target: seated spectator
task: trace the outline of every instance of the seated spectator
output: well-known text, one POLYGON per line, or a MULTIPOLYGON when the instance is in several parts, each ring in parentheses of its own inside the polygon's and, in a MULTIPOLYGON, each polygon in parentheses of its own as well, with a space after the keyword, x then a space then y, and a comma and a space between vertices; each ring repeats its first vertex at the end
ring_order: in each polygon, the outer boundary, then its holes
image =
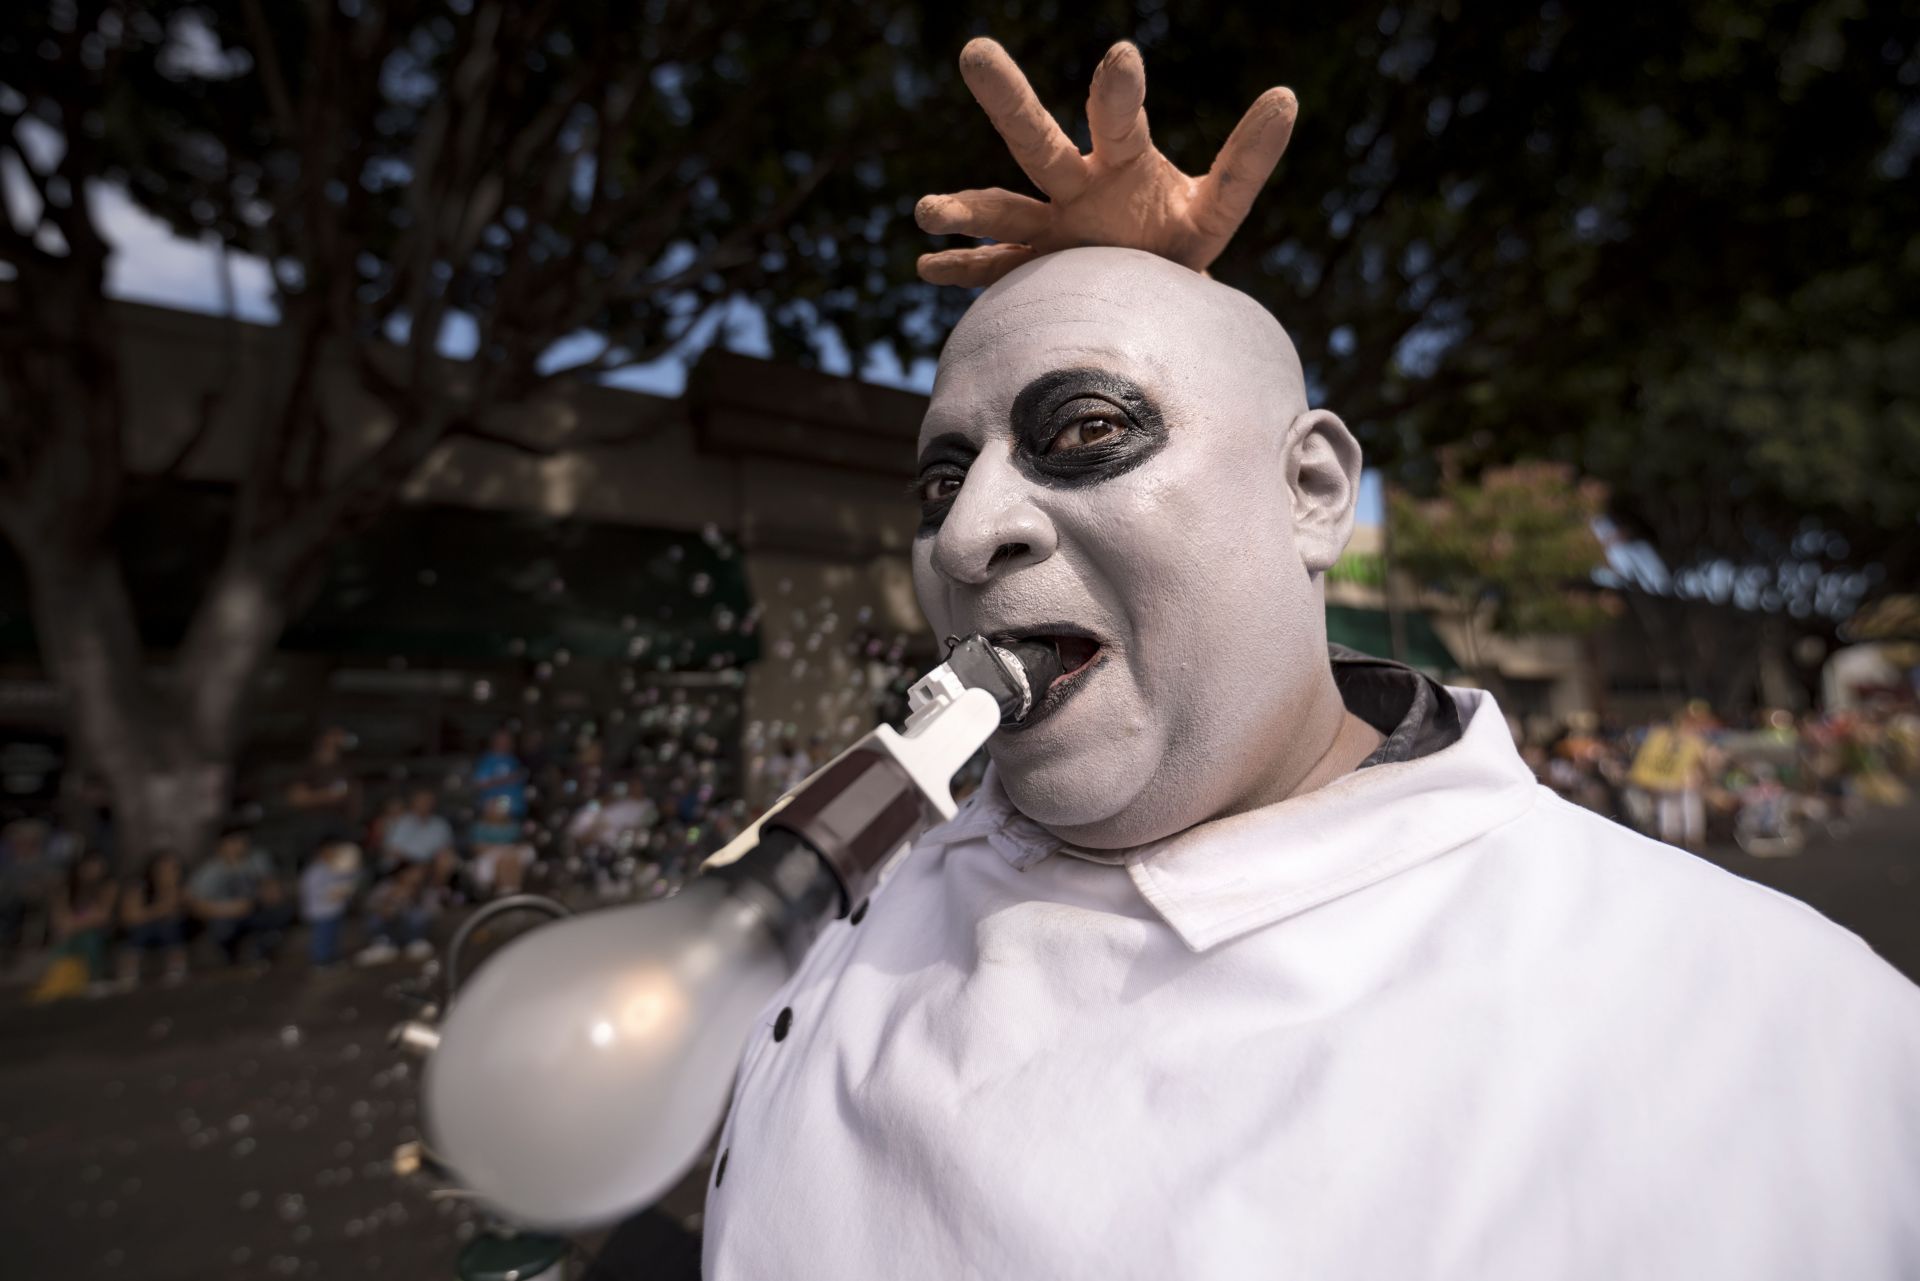
POLYGON ((488 751, 480 756, 473 767, 471 781, 477 801, 483 809, 498 798, 505 798, 510 817, 521 818, 526 815, 528 771, 514 750, 514 735, 510 729, 501 728, 492 735, 488 751))
POLYGON ((365 966, 384 964, 395 959, 404 952, 408 959, 424 959, 432 954, 433 948, 426 935, 434 915, 433 902, 427 883, 427 867, 424 863, 405 862, 373 888, 368 897, 368 931, 372 942, 356 956, 356 963, 365 966))
POLYGON ((250 946, 255 957, 269 961, 293 915, 268 857, 252 847, 246 828, 231 828, 221 834, 213 856, 196 868, 187 885, 186 898, 193 915, 205 923, 209 934, 231 964, 238 961, 244 946, 250 946))
POLYGON ((385 836, 388 826, 394 819, 407 812, 409 798, 403 795, 395 794, 385 798, 367 827, 365 848, 384 859, 385 836))
POLYGON ((184 891, 184 869, 178 857, 171 850, 160 850, 150 857, 141 875, 128 883, 122 891, 120 921, 127 933, 128 945, 122 955, 120 980, 127 986, 136 986, 141 979, 145 954, 158 951, 163 956, 165 981, 171 984, 181 982, 188 970, 185 944, 186 906, 184 891))
POLYGON ((66 870, 66 861, 47 824, 38 820, 22 819, 9 823, 0 835, 0 950, 8 951, 52 941, 52 908, 66 870))
POLYGON ((108 979, 108 941, 114 921, 117 890, 105 855, 90 849, 75 862, 52 906, 54 958, 79 958, 84 964, 89 984, 105 985, 108 979))
POLYGON ((361 859, 360 847, 347 842, 336 842, 322 847, 303 874, 300 883, 301 917, 310 926, 309 949, 310 964, 317 969, 327 968, 338 960, 341 929, 353 896, 359 886, 361 859))
POLYGON ((535 860, 535 851, 525 838, 524 825, 512 815, 508 797, 495 795, 469 829, 469 842, 473 855, 469 875, 483 894, 498 893, 506 896, 520 891, 527 867, 535 860))
POLYGON ((340 727, 328 727, 316 739, 307 764, 286 790, 286 800, 293 812, 295 849, 306 849, 320 843, 352 839, 360 812, 361 790, 343 760, 350 736, 340 727))
POLYGON ((429 883, 437 888, 447 885, 457 864, 454 832, 448 821, 437 812, 438 795, 432 787, 419 787, 411 794, 408 809, 382 823, 380 849, 382 871, 390 871, 404 863, 419 864, 427 868, 429 883))
POLYGON ((641 839, 658 821, 658 809, 646 797, 635 795, 629 782, 617 781, 607 785, 600 797, 582 806, 568 823, 567 833, 577 844, 625 849, 641 839))

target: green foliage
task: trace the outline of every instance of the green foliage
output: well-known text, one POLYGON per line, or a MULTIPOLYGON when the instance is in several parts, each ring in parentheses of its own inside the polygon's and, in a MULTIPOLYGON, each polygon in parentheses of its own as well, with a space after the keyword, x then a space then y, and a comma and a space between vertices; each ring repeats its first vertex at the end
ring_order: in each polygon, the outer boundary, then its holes
POLYGON ((1592 588, 1592 575, 1606 563, 1594 526, 1605 504, 1604 488, 1592 482, 1579 483, 1567 466, 1534 462, 1489 469, 1475 482, 1451 475, 1431 500, 1395 493, 1390 500, 1391 535, 1397 561, 1415 579, 1453 603, 1469 620, 1483 620, 1504 634, 1579 633, 1593 629, 1615 611, 1610 598, 1592 588))
MULTIPOLYGON (((1353 424, 1375 465, 1426 486, 1449 445, 1477 464, 1549 456, 1608 482, 1614 514, 1674 566, 1781 561, 1811 525, 1846 540, 1827 569, 1877 571, 1881 587, 1920 573, 1913 378, 1920 275, 1920 30, 1911 7, 1840 0, 1690 0, 1646 7, 1564 0, 1178 7, 1151 0, 1056 1, 698 5, 658 0, 639 9, 594 3, 511 6, 477 128, 514 124, 588 74, 638 79, 603 169, 632 207, 611 221, 590 215, 577 191, 544 218, 482 217, 476 250, 428 265, 429 293, 482 319, 481 357, 516 361, 576 328, 609 332, 631 354, 674 340, 719 297, 748 295, 772 317, 779 354, 813 360, 824 322, 857 354, 876 341, 908 354, 932 349, 969 297, 917 283, 911 261, 934 243, 910 222, 918 194, 993 185, 1031 191, 959 81, 954 56, 972 34, 1006 43, 1073 136, 1086 141, 1082 102, 1091 71, 1111 40, 1134 39, 1146 53, 1153 134, 1174 162, 1201 169, 1253 97, 1278 82, 1298 91, 1301 119, 1278 176, 1213 274, 1263 300, 1290 327, 1318 396, 1353 424), (579 269, 504 278, 521 249, 579 269), (714 270, 679 268, 704 253, 714 270)), ((434 122, 484 3, 265 4, 255 0, 149 0, 104 6, 126 36, 93 71, 61 50, 56 17, 92 9, 29 3, 0 36, 0 79, 52 120, 59 100, 96 81, 99 166, 177 226, 269 257, 290 294, 345 293, 363 336, 414 307, 395 240, 424 209, 464 217, 474 203, 418 183, 419 158, 464 136, 434 122), (323 281, 301 244, 325 233, 355 250, 323 281), (259 51, 276 49, 295 113, 280 112, 259 51), (342 187, 321 176, 338 152, 355 158, 342 187), (341 65, 380 72, 328 80, 341 65)), ((584 146, 619 98, 584 101, 554 146, 584 146)))
MULTIPOLYGON (((1849 0, 1692 0, 1652 6, 1544 3, 1235 6, 1224 12, 1097 3, 1064 25, 1053 8, 1010 1, 973 10, 963 24, 1007 43, 1070 129, 1084 140, 1079 97, 1107 40, 1130 36, 1144 47, 1154 137, 1177 164, 1203 166, 1247 102, 1271 83, 1290 84, 1301 98, 1300 124, 1275 180, 1213 274, 1261 298, 1290 329, 1317 395, 1355 426, 1373 464, 1419 488, 1436 483, 1443 448, 1476 466, 1526 458, 1556 458, 1608 483, 1612 515, 1678 572, 1728 562, 1797 583, 1811 568, 1831 587, 1792 603, 1842 613, 1848 596, 1920 579, 1920 452, 1913 437, 1920 273, 1920 24, 1911 5, 1861 5, 1849 0), (1818 531, 1821 556, 1794 550, 1818 531)), ((947 140, 924 184, 1028 186, 975 127, 947 140)))

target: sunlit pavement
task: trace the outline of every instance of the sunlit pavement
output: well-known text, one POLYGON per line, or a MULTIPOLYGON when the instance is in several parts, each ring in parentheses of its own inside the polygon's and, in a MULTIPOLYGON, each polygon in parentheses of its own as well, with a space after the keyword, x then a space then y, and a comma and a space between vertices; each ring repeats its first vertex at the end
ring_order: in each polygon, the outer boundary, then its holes
MULTIPOLYGON (((197 975, 184 987, 28 1008, 15 990, 0 997, 0 1144, 5 1154, 0 1226, 19 1275, 181 1281, 285 1276, 451 1278, 462 1239, 474 1230, 463 1204, 427 1199, 424 1186, 394 1178, 389 1161, 396 1145, 417 1136, 418 1067, 387 1049, 386 1033, 408 1010, 384 991, 412 972, 403 966, 313 974, 293 962, 265 975, 231 972, 197 975)), ((1817 840, 1795 858, 1755 859, 1733 849, 1711 851, 1712 861, 1805 900, 1861 935, 1910 976, 1920 976, 1920 808, 1870 812, 1839 842, 1817 840)), ((697 1183, 675 1197, 683 1215, 698 1207, 697 1183)))

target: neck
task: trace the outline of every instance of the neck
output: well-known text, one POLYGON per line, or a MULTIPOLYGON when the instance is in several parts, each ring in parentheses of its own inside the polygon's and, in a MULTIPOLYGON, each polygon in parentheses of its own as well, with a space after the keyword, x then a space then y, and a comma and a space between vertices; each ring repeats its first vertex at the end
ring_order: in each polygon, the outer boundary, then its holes
POLYGON ((1305 742, 1318 745, 1319 751, 1302 770, 1298 768, 1267 776, 1237 802, 1213 817, 1224 817, 1257 809, 1317 790, 1358 768, 1383 742, 1383 735, 1347 710, 1329 668, 1324 682, 1318 683, 1310 712, 1298 722, 1306 727, 1305 742))

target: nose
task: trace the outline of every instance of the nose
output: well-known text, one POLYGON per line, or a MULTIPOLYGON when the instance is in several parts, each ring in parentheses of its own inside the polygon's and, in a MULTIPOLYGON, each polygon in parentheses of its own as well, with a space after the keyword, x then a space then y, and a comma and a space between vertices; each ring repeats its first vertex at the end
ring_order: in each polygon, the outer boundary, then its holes
POLYGON ((1057 548, 1057 535, 1053 522, 1035 501, 1035 485, 1017 470, 1004 450, 988 449, 974 461, 935 539, 931 555, 935 569, 953 581, 974 585, 983 584, 996 576, 1049 558, 1057 548))

